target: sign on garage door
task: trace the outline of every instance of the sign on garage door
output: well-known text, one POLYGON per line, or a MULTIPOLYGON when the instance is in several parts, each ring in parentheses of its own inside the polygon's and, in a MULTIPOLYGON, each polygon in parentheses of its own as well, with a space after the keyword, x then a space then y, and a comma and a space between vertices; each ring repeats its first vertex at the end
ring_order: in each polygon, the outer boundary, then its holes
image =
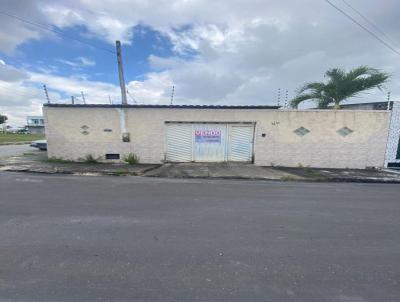
POLYGON ((214 162, 233 161, 248 162, 252 161, 254 124, 250 123, 244 124, 203 123, 202 123, 166 123, 166 140, 167 148, 166 157, 167 161, 178 162, 187 162, 191 161, 202 162, 214 162))

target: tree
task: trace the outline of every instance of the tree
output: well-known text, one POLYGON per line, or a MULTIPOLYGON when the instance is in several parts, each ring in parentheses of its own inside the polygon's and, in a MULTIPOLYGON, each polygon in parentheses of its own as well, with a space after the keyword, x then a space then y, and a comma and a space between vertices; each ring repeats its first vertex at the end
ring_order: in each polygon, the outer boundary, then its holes
POLYGON ((0 125, 5 123, 8 119, 8 117, 4 115, 1 115, 0 113, 0 125))
POLYGON ((317 103, 318 108, 326 108, 330 105, 334 105, 335 109, 339 109, 342 102, 349 98, 354 97, 368 90, 375 88, 382 89, 383 84, 389 80, 390 76, 389 74, 367 66, 361 66, 347 72, 338 68, 331 69, 326 72, 325 75, 328 79, 327 83, 321 82, 315 82, 307 83, 297 91, 297 95, 290 103, 293 108, 297 108, 299 104, 307 100, 311 100, 317 103))

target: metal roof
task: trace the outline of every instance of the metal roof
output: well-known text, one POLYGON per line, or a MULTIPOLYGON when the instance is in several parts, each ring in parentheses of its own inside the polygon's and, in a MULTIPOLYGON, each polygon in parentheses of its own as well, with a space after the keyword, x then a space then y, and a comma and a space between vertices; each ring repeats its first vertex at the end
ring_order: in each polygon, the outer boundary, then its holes
POLYGON ((281 106, 259 105, 158 105, 136 104, 129 104, 125 105, 119 104, 68 104, 46 103, 42 105, 46 107, 81 108, 152 108, 175 109, 277 109, 281 106))

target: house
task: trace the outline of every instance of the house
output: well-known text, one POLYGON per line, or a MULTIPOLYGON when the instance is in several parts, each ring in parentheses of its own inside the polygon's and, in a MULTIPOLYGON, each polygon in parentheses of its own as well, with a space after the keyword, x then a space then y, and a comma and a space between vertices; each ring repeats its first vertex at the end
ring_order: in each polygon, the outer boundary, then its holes
MULTIPOLYGON (((384 102, 373 102, 361 103, 341 104, 340 107, 341 109, 352 110, 387 110, 387 109, 391 110, 393 106, 393 101, 387 102, 388 101, 384 102), (388 107, 389 104, 389 109, 388 107)), ((333 107, 329 107, 332 108, 333 110, 333 107)))
POLYGON ((141 163, 183 162, 251 162, 257 165, 269 166, 274 165, 294 167, 301 166, 339 168, 355 168, 378 167, 399 162, 396 153, 400 135, 400 127, 390 121, 400 113, 400 107, 396 105, 393 111, 380 110, 282 110, 275 106, 193 106, 163 105, 45 104, 43 108, 46 126, 46 134, 48 142, 48 156, 72 160, 79 160, 89 154, 104 161, 117 162, 132 153, 138 156, 141 163), (389 144, 392 151, 387 154, 389 144))
POLYGON ((26 129, 30 132, 28 133, 37 134, 44 134, 45 132, 44 128, 45 126, 44 120, 43 116, 28 116, 27 118, 27 122, 26 129))

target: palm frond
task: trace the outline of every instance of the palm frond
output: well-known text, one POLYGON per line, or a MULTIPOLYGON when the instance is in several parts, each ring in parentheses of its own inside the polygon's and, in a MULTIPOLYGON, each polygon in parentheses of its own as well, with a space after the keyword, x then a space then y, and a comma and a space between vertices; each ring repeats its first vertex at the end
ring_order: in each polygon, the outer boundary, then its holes
POLYGON ((298 89, 298 94, 291 102, 292 107, 296 107, 302 102, 308 100, 312 100, 317 102, 318 108, 327 108, 330 104, 334 104, 336 108, 345 100, 351 97, 354 97, 362 93, 374 88, 382 89, 383 85, 389 80, 391 75, 374 68, 366 66, 360 66, 347 72, 339 68, 334 68, 327 71, 324 75, 328 78, 326 82, 313 82, 307 83, 298 89))
POLYGON ((358 78, 358 77, 373 74, 380 71, 376 70, 378 69, 371 68, 367 66, 360 66, 349 71, 346 75, 346 80, 351 81, 358 78))
POLYGON ((307 100, 310 100, 315 101, 320 99, 321 97, 321 95, 317 93, 303 93, 305 94, 300 94, 298 95, 290 101, 290 106, 293 108, 297 108, 299 104, 307 100))
POLYGON ((324 89, 325 85, 325 83, 321 82, 310 82, 305 84, 297 90, 297 93, 300 94, 308 90, 311 90, 315 92, 317 91, 321 91, 324 89))
POLYGON ((329 70, 324 74, 330 79, 328 80, 332 82, 339 81, 343 80, 346 75, 346 72, 343 70, 339 68, 334 68, 329 70))

